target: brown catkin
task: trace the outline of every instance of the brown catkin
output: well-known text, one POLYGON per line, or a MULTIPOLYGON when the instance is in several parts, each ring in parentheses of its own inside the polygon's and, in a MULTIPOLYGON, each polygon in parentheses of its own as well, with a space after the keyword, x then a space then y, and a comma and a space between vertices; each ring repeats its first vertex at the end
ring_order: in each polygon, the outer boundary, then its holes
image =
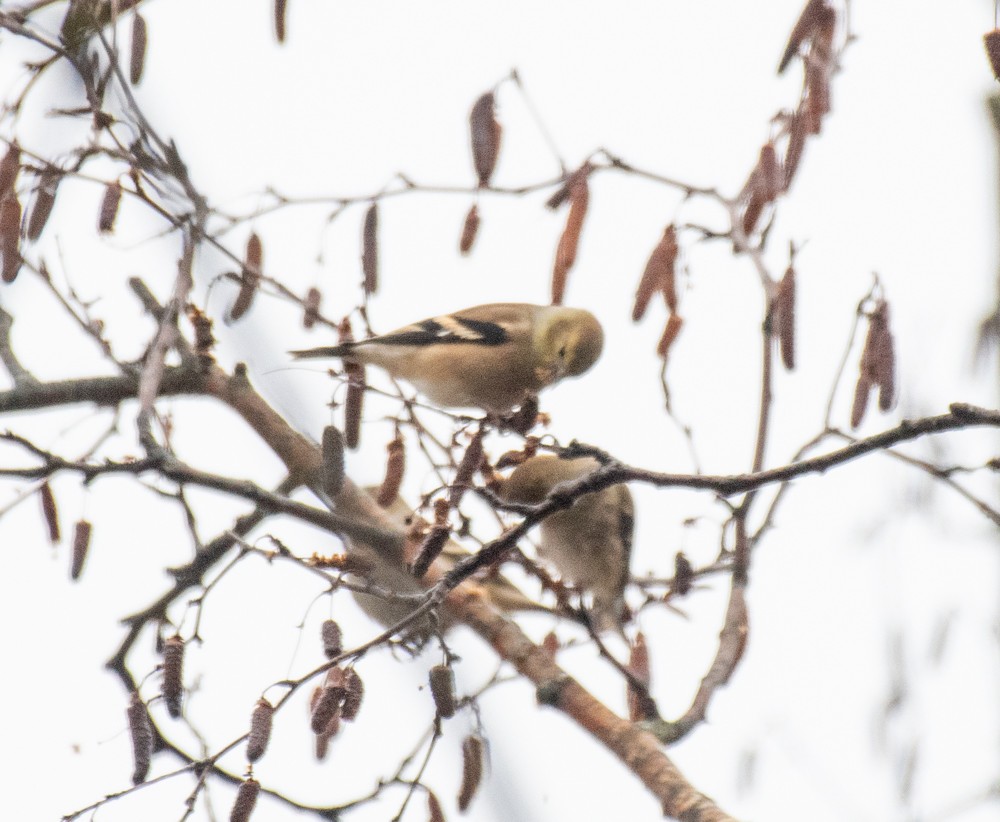
POLYGON ((883 412, 888 412, 894 406, 896 397, 895 376, 895 365, 894 352, 890 347, 888 363, 885 374, 881 378, 879 384, 879 409, 883 412))
POLYGON ((834 39, 836 30, 837 18, 837 11, 824 3, 818 9, 815 29, 811 41, 809 55, 806 61, 806 101, 809 118, 808 126, 812 133, 820 133, 822 118, 831 110, 830 95, 830 79, 835 67, 834 39))
POLYGON ((70 574, 72 580, 77 580, 81 575, 88 553, 92 531, 92 524, 85 520, 80 520, 75 524, 70 574))
POLYGON ((339 714, 339 705, 340 697, 336 689, 324 688, 311 715, 311 728, 314 733, 318 734, 322 733, 333 718, 339 714))
POLYGON ((130 64, 130 81, 133 85, 137 85, 141 79, 144 67, 148 35, 146 21, 137 11, 133 17, 131 33, 130 64))
POLYGON ((377 292, 379 275, 378 234, 378 202, 374 201, 369 207, 364 215, 362 246, 362 265, 364 280, 363 284, 365 296, 369 296, 377 292))
POLYGON ((753 231, 762 213, 766 203, 755 188, 751 188, 751 193, 744 210, 742 225, 742 230, 745 235, 749 236, 753 231))
POLYGON ((765 207, 772 202, 784 188, 784 173, 773 144, 769 141, 760 150, 757 164, 751 173, 744 190, 744 194, 748 199, 745 207, 742 226, 744 233, 749 236, 755 229, 765 207))
POLYGON ((319 289, 315 287, 310 287, 303 302, 304 313, 303 314, 303 328, 310 329, 315 325, 319 318, 319 311, 322 295, 319 289))
POLYGON ((825 4, 825 0, 809 0, 793 28, 777 69, 778 74, 782 74, 798 51, 801 45, 811 34, 819 23, 822 8, 825 4))
POLYGON ((480 427, 470 441, 457 468, 449 493, 449 503, 451 507, 457 507, 471 482, 476 471, 482 462, 483 458, 483 439, 486 431, 480 427))
POLYGON ((396 500, 404 476, 406 461, 405 445, 401 432, 397 429, 394 437, 387 445, 387 455, 385 475, 377 496, 377 502, 380 507, 387 508, 396 500))
POLYGON ((122 188, 120 183, 116 181, 106 186, 99 213, 98 230, 102 233, 110 233, 113 231, 121 200, 122 194, 122 188))
POLYGON ((671 314, 668 318, 666 325, 657 346, 657 352, 659 356, 666 358, 683 325, 683 320, 678 314, 671 314))
POLYGON ((350 449, 355 449, 359 446, 365 388, 365 367, 357 363, 345 362, 344 368, 348 383, 344 407, 344 437, 346 446, 350 449))
POLYGON ((247 242, 245 253, 244 267, 259 275, 262 271, 262 262, 263 254, 262 241, 259 235, 255 232, 251 232, 247 242))
POLYGON ((127 719, 133 751, 134 770, 132 776, 132 783, 137 785, 145 781, 149 770, 153 748, 153 732, 146 708, 137 692, 132 692, 127 709, 127 719))
POLYGON ((332 659, 340 655, 343 649, 342 631, 338 623, 331 619, 326 619, 321 626, 321 637, 324 654, 328 659, 332 659))
POLYGON ((230 822, 248 822, 252 812, 256 804, 260 789, 260 783, 251 776, 240 785, 230 815, 230 822))
POLYGON ((984 35, 984 42, 989 62, 996 79, 1000 81, 1000 28, 996 28, 984 35))
POLYGON ((275 0, 274 9, 275 30, 276 38, 279 43, 284 43, 286 35, 286 19, 287 5, 286 0, 275 0))
POLYGON ((483 770, 484 742, 479 735, 470 735, 462 742, 463 766, 463 778, 457 801, 460 811, 464 812, 469 806, 482 780, 483 770))
POLYGON ((852 405, 851 418, 851 426, 854 430, 860 425, 864 418, 873 384, 869 376, 863 370, 859 375, 855 388, 855 392, 852 405))
POLYGON ((262 698, 257 702, 252 714, 247 743, 246 754, 248 761, 252 763, 260 759, 266 750, 272 731, 274 708, 268 700, 262 698))
POLYGON ((554 660, 560 647, 560 642, 554 631, 550 631, 543 639, 541 646, 544 651, 554 660))
POLYGON ((687 594, 691 589, 694 577, 691 563, 683 552, 676 552, 675 559, 674 578, 671 586, 670 593, 682 596, 687 594))
POLYGON ((459 249, 461 254, 466 255, 470 253, 476 239, 480 222, 477 204, 473 204, 470 208, 465 218, 460 239, 459 249))
POLYGON ((315 755, 318 761, 323 761, 326 757, 329 747, 329 741, 338 734, 341 726, 341 718, 339 713, 335 713, 325 728, 321 733, 315 734, 315 755))
MULTIPOLYGON (((340 711, 334 713, 324 729, 320 732, 315 734, 315 755, 318 761, 323 761, 327 754, 330 740, 339 732, 340 726, 340 711)), ((316 688, 313 692, 310 703, 310 710, 314 710, 325 689, 321 686, 316 688)))
POLYGON ((829 75, 826 69, 818 63, 810 62, 807 67, 806 84, 808 92, 805 101, 805 108, 807 119, 807 128, 811 134, 820 134, 822 124, 822 119, 831 109, 829 75))
POLYGON ((784 169, 784 183, 785 191, 789 188, 802 156, 808 131, 804 114, 801 109, 792 116, 789 127, 788 143, 785 152, 783 165, 784 169))
POLYGON ((344 450, 344 435, 334 426, 326 426, 323 431, 321 442, 322 457, 321 478, 323 490, 329 497, 334 498, 339 494, 343 486, 345 475, 344 450))
POLYGON ((311 727, 314 733, 319 734, 323 732, 335 714, 339 713, 340 705, 344 698, 346 691, 344 687, 344 675, 342 670, 338 668, 332 668, 328 673, 326 681, 312 709, 311 720, 311 727))
POLYGON ((58 174, 44 174, 40 177, 38 189, 33 202, 26 232, 26 237, 32 241, 38 240, 42 233, 47 223, 55 202, 57 188, 62 176, 58 174))
POLYGON ((180 636, 175 634, 165 641, 163 652, 161 692, 170 716, 175 719, 180 716, 183 690, 183 675, 184 641, 180 636))
POLYGON ((895 359, 894 340, 889 325, 889 308, 886 300, 880 300, 870 319, 870 337, 872 337, 872 350, 870 356, 869 372, 874 382, 879 388, 879 409, 884 412, 890 410, 895 401, 895 359))
POLYGON ((0 198, 15 191, 16 185, 16 179, 19 173, 21 165, 21 150, 17 142, 11 142, 0 163, 0 198))
POLYGON ((241 279, 240 289, 229 313, 230 319, 234 321, 238 320, 245 315, 251 306, 260 283, 262 268, 262 242, 259 236, 254 231, 248 239, 241 279))
POLYGON ((637 288, 632 316, 633 321, 641 320, 653 295, 658 291, 663 294, 665 302, 671 314, 677 311, 677 302, 675 278, 675 267, 678 250, 675 225, 671 224, 666 227, 660 240, 650 255, 637 288))
POLYGON ((484 187, 489 184, 498 159, 502 129, 495 116, 495 95, 491 92, 487 92, 479 97, 474 104, 469 116, 473 159, 479 185, 484 187))
POLYGON ((773 142, 768 142, 762 146, 760 150, 757 169, 758 175, 757 184, 765 200, 771 202, 780 194, 784 187, 784 173, 773 142))
POLYGON ((778 339, 780 351, 783 363, 787 370, 792 371, 795 366, 795 309, 796 289, 795 272, 793 267, 789 265, 780 282, 775 300, 773 321, 774 325, 774 332, 778 339))
MULTIPOLYGON (((639 631, 631 647, 628 669, 638 682, 647 687, 650 683, 650 663, 648 647, 643 633, 639 631)), ((630 721, 636 722, 648 719, 648 700, 644 699, 642 694, 629 682, 627 698, 630 721)))
POLYGON ((60 528, 58 518, 58 513, 55 499, 50 485, 46 480, 39 488, 39 492, 44 520, 47 528, 50 542, 54 544, 58 542, 60 538, 60 528))
POLYGON ((430 689, 438 716, 446 719, 454 716, 456 709, 455 677, 453 669, 449 666, 440 664, 434 666, 430 669, 429 676, 430 689))
MULTIPOLYGON (((350 449, 355 449, 359 446, 365 384, 365 369, 363 365, 346 360, 343 364, 347 385, 347 389, 344 404, 344 425, 343 429, 345 445, 350 449)), ((338 327, 338 336, 341 343, 354 342, 354 337, 349 318, 345 316, 338 327)))
POLYGON ((411 573, 418 579, 422 578, 433 562, 441 553, 449 537, 450 529, 447 525, 435 525, 427 535, 420 547, 411 569, 411 573))
POLYGON ((580 175, 570 190, 570 208, 564 230, 558 243, 553 270, 551 292, 551 304, 561 305, 564 298, 569 271, 575 262, 584 220, 587 213, 589 202, 589 189, 586 173, 580 175))
POLYGON ((0 273, 4 282, 13 282, 19 273, 22 262, 20 251, 20 228, 22 211, 20 203, 13 190, 5 195, 0 194, 0 258, 2 258, 2 267, 0 273))
POLYGON ((341 717, 344 721, 353 721, 357 716, 363 701, 364 693, 364 683, 360 676, 354 668, 348 668, 344 675, 344 682, 345 694, 340 713, 341 717))
POLYGON ((573 189, 580 180, 582 178, 588 177, 590 173, 594 170, 594 167, 589 161, 584 163, 581 167, 564 178, 563 184, 552 194, 545 204, 548 209, 555 210, 559 208, 571 195, 573 189))
POLYGON ((870 313, 868 330, 861 357, 858 382, 856 386, 851 418, 852 427, 856 428, 862 420, 866 410, 872 387, 879 387, 879 408, 884 412, 889 410, 894 403, 896 390, 895 377, 895 360, 894 341, 889 325, 889 310, 887 302, 881 298, 870 313))
POLYGON ((229 313, 229 320, 234 321, 241 319, 249 309, 252 303, 257 287, 259 279, 256 275, 245 273, 241 280, 240 289, 229 313))
POLYGON ((447 822, 440 802, 435 794, 429 789, 427 789, 428 817, 428 822, 447 822))
POLYGON ((868 316, 868 326, 859 366, 860 371, 868 375, 872 383, 876 382, 876 370, 877 350, 879 345, 882 328, 882 317, 879 304, 875 308, 868 316))
POLYGON ((837 22, 837 12, 835 8, 824 3, 819 10, 817 24, 812 40, 810 54, 810 62, 816 62, 825 72, 829 77, 834 67, 834 40, 837 22))
POLYGON ((194 331, 194 346, 196 352, 203 362, 207 364, 213 363, 212 351, 216 343, 213 332, 213 321, 195 305, 189 303, 186 310, 188 319, 194 331))
POLYGON ((319 734, 314 736, 315 744, 314 750, 317 761, 324 761, 327 755, 329 748, 329 742, 331 737, 326 736, 325 734, 319 734))

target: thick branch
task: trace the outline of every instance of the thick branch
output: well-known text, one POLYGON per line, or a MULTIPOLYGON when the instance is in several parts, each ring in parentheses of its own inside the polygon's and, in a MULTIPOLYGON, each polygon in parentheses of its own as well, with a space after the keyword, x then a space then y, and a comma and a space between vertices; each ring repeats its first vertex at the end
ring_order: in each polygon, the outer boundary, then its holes
MULTIPOLYGON (((781 467, 749 473, 729 475, 692 475, 655 472, 628 466, 611 459, 598 471, 572 484, 567 484, 559 497, 544 506, 547 512, 550 503, 553 511, 567 506, 581 493, 588 493, 623 482, 639 481, 662 487, 682 487, 714 491, 726 497, 812 474, 821 473, 870 453, 883 451, 895 445, 928 435, 979 427, 1000 427, 1000 410, 987 409, 964 403, 951 403, 949 413, 912 420, 904 420, 895 427, 819 456, 794 462, 781 467)), ((508 506, 509 510, 540 512, 544 507, 508 506)), ((581 450, 590 454, 590 449, 583 445, 581 450)))
POLYGON ((569 447, 567 454, 581 453, 595 455, 604 463, 602 467, 577 481, 563 484, 543 502, 536 505, 508 504, 483 488, 478 490, 498 507, 523 514, 523 520, 454 568, 444 580, 445 587, 452 587, 482 568, 489 567, 502 560, 509 550, 533 527, 553 512, 568 508, 581 496, 625 482, 644 482, 660 487, 681 487, 714 491, 723 496, 730 496, 810 474, 821 473, 870 453, 883 451, 894 445, 926 435, 983 426, 1000 427, 1000 412, 955 402, 947 414, 901 422, 898 426, 823 455, 776 468, 747 474, 727 475, 692 475, 663 473, 630 467, 589 446, 569 447))
POLYGON ((713 801, 693 788, 663 751, 653 734, 618 716, 596 699, 578 682, 559 667, 548 653, 530 641, 517 625, 496 612, 481 595, 462 586, 445 600, 457 616, 490 643, 501 657, 507 660, 524 676, 536 685, 539 701, 557 708, 565 713, 618 757, 661 802, 665 814, 685 822, 721 822, 733 819, 717 807, 713 801))
MULTIPOLYGON (((491 607, 479 587, 466 583, 454 586, 445 603, 454 616, 470 625, 546 695, 546 701, 560 708, 617 755, 662 802, 665 813, 683 820, 729 820, 710 800, 693 789, 659 747, 655 737, 615 715, 566 674, 514 624, 491 607)), ((317 447, 292 429, 250 386, 241 370, 231 377, 215 366, 210 366, 203 375, 174 383, 177 391, 202 391, 225 402, 244 418, 286 464, 291 475, 319 488, 321 457, 317 447)), ((138 391, 138 381, 119 378, 66 383, 58 394, 49 394, 50 403, 90 401, 108 403, 111 395, 123 400, 138 391)), ((402 538, 397 527, 370 496, 348 481, 334 503, 337 513, 348 519, 367 522, 374 530, 384 529, 402 538)), ((178 579, 174 589, 147 610, 128 619, 133 633, 153 611, 162 611, 184 587, 194 582, 187 574, 184 580, 178 579)), ((215 562, 232 544, 224 540, 205 553, 205 560, 215 562)), ((0 409, 17 406, 16 391, 0 395, 0 409)), ((121 674, 128 641, 122 650, 109 664, 121 674)), ((441 579, 441 572, 433 568, 427 582, 441 579)), ((166 371, 161 388, 169 387, 171 373, 166 371)), ((204 568, 193 569, 197 581, 204 568)), ((31 407, 21 398, 19 408, 31 407)), ((38 404, 42 394, 32 394, 38 404)))
MULTIPOLYGON (((479 587, 464 582, 474 571, 502 558, 519 537, 547 514, 568 506, 580 494, 626 481, 644 481, 661 487, 682 486, 716 491, 726 496, 812 473, 818 473, 861 456, 923 435, 978 426, 1000 426, 1000 412, 955 403, 948 414, 911 421, 827 454, 768 471, 726 477, 673 475, 630 468, 612 460, 592 474, 529 511, 522 522, 445 575, 435 568, 425 581, 438 584, 434 599, 447 595, 445 602, 452 615, 467 623, 538 687, 542 700, 559 708, 614 752, 663 803, 666 813, 684 820, 729 819, 685 781, 649 733, 614 715, 552 661, 549 655, 530 642, 516 625, 491 608, 479 587)), ((294 430, 255 393, 240 368, 232 378, 214 365, 199 375, 178 368, 165 371, 162 390, 177 393, 205 393, 221 400, 238 412, 287 465, 292 476, 318 489, 321 459, 318 448, 294 430)), ((0 411, 87 401, 108 405, 135 396, 139 382, 126 376, 24 387, 0 394, 0 411)), ((401 538, 396 526, 368 495, 348 481, 335 501, 336 513, 401 538)), ((155 604, 159 608, 167 606, 177 590, 155 604)), ((379 550, 382 539, 364 539, 379 550)), ((228 549, 221 544, 211 554, 228 549)))
MULTIPOLYGON (((34 410, 83 403, 92 403, 104 407, 114 407, 127 400, 137 398, 138 378, 132 374, 106 377, 94 377, 36 384, 23 384, 14 389, 0 393, 0 413, 34 410)), ((189 368, 166 368, 159 390, 160 395, 204 394, 203 376, 189 368)))

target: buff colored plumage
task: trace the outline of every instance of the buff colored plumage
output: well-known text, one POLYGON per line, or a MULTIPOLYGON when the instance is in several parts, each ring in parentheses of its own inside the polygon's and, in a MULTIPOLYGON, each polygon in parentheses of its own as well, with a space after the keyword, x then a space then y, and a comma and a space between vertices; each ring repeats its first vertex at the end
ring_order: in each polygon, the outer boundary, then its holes
MULTIPOLYGON (((628 613, 624 598, 624 590, 629 578, 629 565, 632 543, 634 511, 631 493, 623 483, 581 497, 568 509, 556 512, 542 520, 539 527, 540 534, 539 557, 554 567, 565 581, 590 594, 595 625, 599 631, 616 630, 622 634, 622 624, 628 613)), ((597 469, 600 464, 593 458, 562 459, 552 455, 539 455, 526 460, 503 482, 500 493, 507 501, 529 504, 541 503, 556 486, 577 480, 597 469)))
POLYGON ((370 339, 338 345, 289 352, 297 358, 336 357, 380 367, 394 377, 409 381, 431 402, 442 407, 457 408, 477 407, 494 414, 505 414, 529 397, 565 378, 586 372, 600 356, 604 335, 600 324, 590 312, 582 309, 514 303, 497 303, 477 306, 422 321, 370 339))
MULTIPOLYGON (((492 574, 480 583, 482 592, 494 606, 505 613, 533 611, 549 611, 546 607, 534 602, 502 575, 492 574)), ((375 563, 365 578, 387 591, 410 594, 423 592, 423 588, 404 567, 404 562, 412 562, 414 556, 402 556, 400 564, 375 563)), ((389 627, 403 619, 415 606, 413 602, 386 599, 367 593, 354 593, 355 600, 367 615, 385 627, 389 627)), ((398 495, 385 511, 399 528, 408 530, 419 515, 398 495)), ((438 561, 444 569, 449 569, 470 554, 454 541, 448 541, 438 561)), ((425 621, 410 632, 409 636, 418 639, 426 635, 430 628, 429 622, 425 621)), ((371 551, 367 546, 349 541, 349 552, 359 552, 363 555, 371 551)), ((439 626, 446 631, 453 622, 446 611, 440 614, 439 626)), ((364 489, 373 497, 377 497, 378 486, 364 489)))

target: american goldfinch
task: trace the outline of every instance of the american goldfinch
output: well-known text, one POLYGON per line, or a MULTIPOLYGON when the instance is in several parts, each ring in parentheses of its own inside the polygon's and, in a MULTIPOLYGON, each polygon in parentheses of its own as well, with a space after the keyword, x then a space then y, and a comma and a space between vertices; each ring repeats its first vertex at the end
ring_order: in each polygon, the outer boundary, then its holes
MULTIPOLYGON (((539 558, 553 565, 563 579, 591 595, 595 629, 600 631, 615 630, 622 634, 622 624, 628 616, 624 590, 629 578, 629 565, 632 543, 634 511, 631 493, 625 485, 620 484, 579 497, 570 508, 553 513, 540 522, 539 558)), ((501 484, 500 495, 510 502, 537 504, 543 501, 556 486, 579 479, 599 467, 598 461, 590 457, 564 459, 551 455, 538 455, 524 462, 501 484)))
MULTIPOLYGON (((530 599, 512 583, 500 574, 492 574, 479 583, 484 594, 495 607, 506 613, 550 610, 530 599)), ((361 609, 371 618, 386 628, 397 623, 415 608, 414 603, 403 600, 391 600, 371 594, 356 592, 352 595, 361 609)), ((384 589, 394 593, 421 593, 424 589, 405 568, 404 563, 414 558, 404 556, 398 565, 376 564, 365 576, 367 580, 384 589)), ((385 512, 400 528, 408 529, 419 515, 398 495, 385 512)), ((470 554, 459 545, 449 540, 438 560, 448 570, 470 554)), ((431 627, 427 620, 417 626, 408 636, 418 638, 426 635, 431 627)), ((371 550, 367 546, 349 542, 348 551, 363 554, 371 550)), ((454 623, 444 612, 439 623, 442 630, 447 630, 454 623)), ((364 489, 374 498, 379 490, 377 486, 364 489)))
POLYGON ((495 414, 505 414, 532 395, 568 376, 578 376, 590 368, 601 354, 604 333, 597 319, 584 309, 513 303, 484 304, 422 321, 370 339, 330 346, 289 352, 297 358, 338 357, 363 364, 373 364, 414 385, 428 399, 439 406, 457 408, 476 407, 495 414))

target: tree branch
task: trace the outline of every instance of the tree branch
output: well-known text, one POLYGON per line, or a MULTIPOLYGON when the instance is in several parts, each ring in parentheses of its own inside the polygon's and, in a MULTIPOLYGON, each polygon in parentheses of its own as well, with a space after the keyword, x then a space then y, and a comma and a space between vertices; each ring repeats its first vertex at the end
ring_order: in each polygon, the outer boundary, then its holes
MULTIPOLYGON (((457 578, 447 573, 448 584, 436 588, 422 610, 442 599, 452 615, 474 629, 538 688, 545 703, 559 708, 616 754, 662 802, 664 812, 679 819, 703 822, 730 819, 707 798, 693 789, 659 747, 655 737, 614 714, 557 666, 548 653, 531 642, 517 625, 492 608, 480 587, 463 582, 472 571, 457 578)), ((180 379, 183 369, 177 369, 177 390, 202 391, 223 401, 244 418, 287 465, 293 482, 303 481, 319 489, 321 461, 319 449, 295 431, 252 389, 241 368, 231 377, 212 364, 198 379, 180 379)), ((198 564, 177 578, 174 588, 149 608, 128 618, 130 634, 109 664, 129 688, 135 687, 124 663, 127 653, 145 619, 162 614, 179 593, 198 581, 206 568, 215 562, 234 544, 232 538, 221 538, 201 553, 198 564)), ((334 502, 337 513, 347 521, 366 524, 373 530, 365 535, 365 544, 384 547, 387 540, 397 546, 404 535, 372 498, 348 480, 334 502), (391 539, 383 540, 386 531, 391 539)), ((67 402, 107 402, 112 390, 119 401, 138 392, 138 381, 127 377, 98 380, 69 381, 56 396, 67 402)), ((0 394, 0 409, 18 405, 17 390, 0 394)), ((446 579, 435 567, 424 580, 432 584, 446 579)), ((234 483, 229 489, 250 493, 245 484, 234 483)), ((164 372, 163 386, 168 386, 172 371, 164 372)), ((237 530, 246 534, 251 520, 237 530)), ((264 512, 257 511, 253 517, 258 523, 264 512)), ((33 393, 36 403, 43 394, 33 393)))

